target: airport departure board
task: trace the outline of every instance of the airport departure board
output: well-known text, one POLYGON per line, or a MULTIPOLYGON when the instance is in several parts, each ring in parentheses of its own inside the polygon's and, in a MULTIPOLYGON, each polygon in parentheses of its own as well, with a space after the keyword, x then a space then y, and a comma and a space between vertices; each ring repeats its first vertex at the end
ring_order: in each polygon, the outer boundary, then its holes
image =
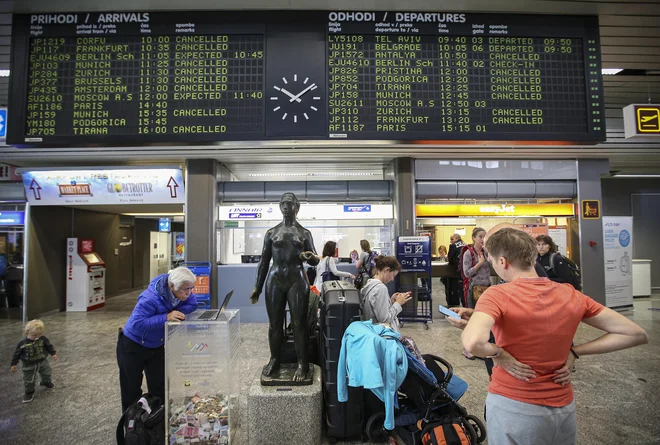
POLYGON ((605 139, 598 23, 596 17, 500 15, 496 14, 391 12, 213 12, 178 12, 84 13, 15 15, 14 25, 8 143, 16 145, 57 146, 178 144, 265 140, 334 140, 599 141, 605 139))

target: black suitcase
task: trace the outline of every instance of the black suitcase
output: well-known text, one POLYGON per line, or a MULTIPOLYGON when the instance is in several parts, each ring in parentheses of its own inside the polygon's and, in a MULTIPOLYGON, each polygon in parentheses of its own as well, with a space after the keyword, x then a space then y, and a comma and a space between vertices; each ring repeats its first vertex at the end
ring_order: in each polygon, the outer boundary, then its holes
POLYGON ((339 402, 337 392, 337 370, 342 338, 346 329, 350 323, 361 320, 361 313, 359 291, 350 284, 340 281, 328 281, 323 283, 320 322, 320 359, 322 372, 326 430, 328 437, 340 439, 351 438, 363 438, 364 420, 363 388, 348 387, 348 402, 339 402))

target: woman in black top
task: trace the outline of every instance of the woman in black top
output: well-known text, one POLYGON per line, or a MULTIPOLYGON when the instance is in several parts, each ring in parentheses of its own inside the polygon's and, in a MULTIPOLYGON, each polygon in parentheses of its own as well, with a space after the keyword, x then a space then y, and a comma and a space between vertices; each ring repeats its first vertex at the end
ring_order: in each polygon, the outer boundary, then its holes
POLYGON ((552 281, 560 283, 568 283, 573 285, 572 277, 562 255, 558 253, 557 247, 552 238, 546 235, 540 235, 536 237, 538 256, 537 261, 544 269, 549 279, 552 281))

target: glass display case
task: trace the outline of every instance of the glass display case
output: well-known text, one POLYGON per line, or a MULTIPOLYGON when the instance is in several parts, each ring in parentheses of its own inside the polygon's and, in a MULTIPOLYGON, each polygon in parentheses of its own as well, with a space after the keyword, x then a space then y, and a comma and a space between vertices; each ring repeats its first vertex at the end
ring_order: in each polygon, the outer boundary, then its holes
POLYGON ((166 430, 168 437, 167 444, 194 444, 207 445, 230 444, 240 424, 239 399, 240 386, 239 369, 240 319, 238 310, 225 310, 220 312, 215 320, 195 321, 197 312, 188 316, 191 321, 166 323, 165 356, 166 402, 166 430))

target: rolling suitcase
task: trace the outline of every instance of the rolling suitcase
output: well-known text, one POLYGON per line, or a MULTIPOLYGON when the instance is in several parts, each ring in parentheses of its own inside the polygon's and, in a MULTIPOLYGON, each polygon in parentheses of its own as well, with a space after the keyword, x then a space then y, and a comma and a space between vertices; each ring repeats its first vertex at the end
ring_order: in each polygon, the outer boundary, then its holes
POLYGON ((363 438, 364 423, 363 388, 348 387, 348 401, 344 403, 338 401, 337 388, 337 368, 343 335, 349 324, 361 320, 361 313, 359 291, 350 284, 340 281, 328 281, 323 283, 321 296, 322 300, 320 319, 321 326, 320 333, 321 343, 319 349, 322 374, 326 429, 328 437, 340 439, 349 438, 363 438))

